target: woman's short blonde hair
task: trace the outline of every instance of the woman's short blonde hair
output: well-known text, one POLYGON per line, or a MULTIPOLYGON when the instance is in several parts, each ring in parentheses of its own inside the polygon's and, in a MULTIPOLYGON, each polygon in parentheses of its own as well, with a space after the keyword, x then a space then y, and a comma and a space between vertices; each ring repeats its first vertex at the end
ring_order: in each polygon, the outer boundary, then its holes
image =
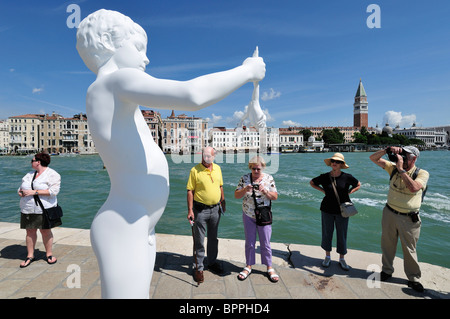
POLYGON ((266 163, 263 157, 259 156, 254 156, 253 158, 249 160, 248 167, 249 169, 253 169, 252 168, 254 164, 259 165, 264 169, 266 167, 266 163))

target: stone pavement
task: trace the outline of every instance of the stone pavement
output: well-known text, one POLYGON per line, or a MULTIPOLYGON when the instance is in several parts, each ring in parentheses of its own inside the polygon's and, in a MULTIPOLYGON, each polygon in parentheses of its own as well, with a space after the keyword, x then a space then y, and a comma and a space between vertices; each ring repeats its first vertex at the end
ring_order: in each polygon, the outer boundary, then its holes
MULTIPOLYGON (((279 283, 270 283, 263 265, 255 265, 251 275, 244 281, 238 281, 237 275, 245 265, 243 240, 219 239, 219 259, 225 271, 223 275, 217 275, 205 270, 205 282, 199 285, 192 279, 192 239, 188 236, 157 234, 157 257, 150 292, 151 299, 253 299, 257 300, 278 299, 450 299, 450 269, 422 263, 422 282, 426 290, 422 295, 407 287, 401 258, 396 258, 394 277, 388 282, 380 283, 380 287, 376 287, 377 281, 367 281, 369 276, 376 278, 381 258, 379 254, 350 250, 346 258, 351 270, 347 271, 341 270, 336 260, 338 256, 332 254, 333 263, 326 270, 320 266, 324 253, 320 247, 292 244, 288 245, 273 243, 273 265, 280 277, 279 283)), ((53 230, 54 236, 53 254, 59 261, 53 265, 48 265, 44 259, 45 251, 39 233, 35 256, 37 260, 28 267, 21 269, 19 263, 26 258, 25 231, 20 229, 18 224, 0 222, 0 298, 16 299, 29 297, 40 299, 96 299, 101 298, 100 280, 97 261, 90 245, 89 230, 65 228, 59 227, 53 230)))

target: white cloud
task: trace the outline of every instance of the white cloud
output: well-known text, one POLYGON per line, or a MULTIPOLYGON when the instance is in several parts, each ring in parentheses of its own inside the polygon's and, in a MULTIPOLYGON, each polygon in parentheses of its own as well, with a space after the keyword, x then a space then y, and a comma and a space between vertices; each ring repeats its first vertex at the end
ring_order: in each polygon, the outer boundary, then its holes
POLYGON ((43 92, 44 89, 42 88, 33 88, 32 91, 33 94, 39 93, 38 94, 42 92, 43 92))
POLYGON ((247 111, 248 105, 246 105, 244 109, 244 111, 236 111, 234 112, 232 117, 228 117, 226 120, 227 124, 232 127, 236 127, 240 122, 242 118, 243 118, 247 111))
MULTIPOLYGON (((236 111, 234 112, 232 117, 228 117, 226 121, 227 121, 227 124, 234 127, 238 125, 243 118, 247 112, 248 108, 248 105, 246 105, 243 111, 236 111)), ((275 120, 270 114, 268 109, 262 109, 262 110, 266 117, 266 123, 275 121, 275 120)), ((247 125, 249 124, 249 120, 247 117, 243 123, 243 125, 247 125)))
POLYGON ((283 121, 282 124, 282 126, 286 126, 291 127, 301 126, 300 123, 292 121, 293 120, 286 120, 288 121, 283 121))
POLYGON ((277 91, 276 91, 272 88, 271 87, 269 91, 264 91, 261 97, 261 100, 265 101, 275 99, 281 96, 281 92, 277 91))
POLYGON ((263 112, 266 116, 266 123, 268 122, 272 122, 276 120, 269 114, 269 110, 268 109, 264 109, 262 110, 263 112))
POLYGON ((212 117, 212 118, 207 117, 206 120, 208 121, 208 125, 211 126, 215 125, 216 124, 222 120, 222 116, 218 115, 215 115, 213 112, 212 117))
POLYGON ((406 115, 402 115, 402 112, 391 111, 387 111, 384 116, 383 121, 384 124, 388 123, 390 127, 396 127, 397 125, 403 128, 411 127, 416 121, 416 115, 414 114, 406 115))

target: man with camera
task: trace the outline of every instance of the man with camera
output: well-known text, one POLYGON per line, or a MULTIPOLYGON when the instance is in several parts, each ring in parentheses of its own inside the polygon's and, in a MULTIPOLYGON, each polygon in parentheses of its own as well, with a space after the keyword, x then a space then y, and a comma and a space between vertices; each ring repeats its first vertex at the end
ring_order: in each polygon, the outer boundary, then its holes
POLYGON ((410 146, 404 147, 390 147, 376 152, 369 157, 376 164, 388 172, 390 176, 390 182, 387 203, 383 210, 382 223, 382 236, 381 240, 382 256, 382 263, 381 282, 389 279, 394 271, 393 262, 396 252, 398 237, 400 237, 404 259, 404 270, 408 280, 408 286, 419 292, 423 292, 424 288, 420 282, 421 273, 417 258, 416 245, 420 235, 421 221, 419 215, 422 199, 429 177, 429 173, 422 169, 417 168, 415 164, 420 154, 419 150, 416 147, 410 146), (389 161, 382 158, 386 153, 389 157, 389 161))

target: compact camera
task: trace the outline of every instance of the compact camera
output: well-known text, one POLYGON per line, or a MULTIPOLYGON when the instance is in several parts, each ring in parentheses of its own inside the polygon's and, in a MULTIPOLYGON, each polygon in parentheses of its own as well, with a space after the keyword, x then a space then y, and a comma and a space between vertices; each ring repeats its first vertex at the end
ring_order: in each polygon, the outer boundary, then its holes
POLYGON ((254 190, 259 190, 259 184, 255 183, 252 184, 254 190))
MULTIPOLYGON (((395 164, 398 160, 397 155, 395 154, 392 152, 390 147, 389 146, 386 150, 387 155, 390 161, 395 162, 395 164)), ((402 149, 400 153, 398 155, 399 155, 403 158, 403 162, 406 163, 407 161, 407 152, 406 152, 402 149)))

